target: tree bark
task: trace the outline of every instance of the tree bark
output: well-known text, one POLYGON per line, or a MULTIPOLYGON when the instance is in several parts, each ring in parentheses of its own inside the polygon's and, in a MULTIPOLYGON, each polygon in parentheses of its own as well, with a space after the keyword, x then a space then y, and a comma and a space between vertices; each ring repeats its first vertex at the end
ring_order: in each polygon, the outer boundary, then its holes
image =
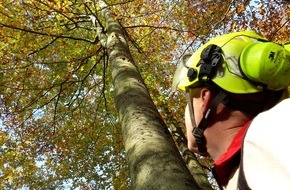
POLYGON ((112 75, 114 83, 115 97, 115 104, 122 127, 126 156, 129 166, 129 170, 131 178, 131 185, 133 190, 147 190, 154 189, 163 190, 176 189, 180 190, 193 189, 201 189, 191 175, 178 150, 167 128, 151 98, 140 74, 134 63, 127 43, 120 24, 115 20, 115 16, 109 9, 103 0, 99 0, 102 11, 102 15, 105 19, 107 23, 106 30, 106 42, 102 45, 107 49, 109 57, 109 62, 112 68, 112 75))
POLYGON ((213 187, 212 186, 209 182, 206 169, 199 163, 197 158, 194 153, 193 153, 188 149, 187 144, 187 140, 181 128, 177 124, 171 123, 170 126, 171 132, 174 139, 179 148, 180 152, 181 152, 186 163, 188 168, 195 180, 201 188, 202 189, 210 189, 213 187))

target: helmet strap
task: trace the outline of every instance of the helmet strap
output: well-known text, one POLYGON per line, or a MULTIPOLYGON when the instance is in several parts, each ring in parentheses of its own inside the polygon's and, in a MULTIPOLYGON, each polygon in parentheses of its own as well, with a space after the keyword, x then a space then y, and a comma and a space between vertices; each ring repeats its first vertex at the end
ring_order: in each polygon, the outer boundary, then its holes
POLYGON ((223 101, 226 97, 227 96, 223 91, 219 91, 219 92, 215 97, 210 104, 209 108, 207 110, 198 126, 196 126, 196 123, 194 117, 193 106, 192 101, 190 95, 187 95, 187 99, 189 106, 190 116, 193 127, 193 129, 192 133, 195 138, 196 143, 198 148, 199 154, 204 155, 208 154, 207 153, 206 144, 206 140, 204 136, 204 132, 207 127, 208 121, 209 121, 209 117, 214 109, 215 109, 217 105, 223 101))

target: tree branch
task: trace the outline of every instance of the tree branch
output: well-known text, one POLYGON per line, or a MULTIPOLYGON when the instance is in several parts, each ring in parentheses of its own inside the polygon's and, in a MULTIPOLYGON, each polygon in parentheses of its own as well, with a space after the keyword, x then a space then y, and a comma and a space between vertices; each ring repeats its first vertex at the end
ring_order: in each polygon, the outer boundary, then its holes
POLYGON ((50 34, 37 31, 32 30, 27 28, 22 28, 15 26, 7 24, 5 24, 1 22, 0 21, 0 26, 2 26, 8 28, 17 30, 26 32, 39 35, 46 36, 54 37, 59 38, 69 39, 79 41, 89 42, 90 43, 95 44, 97 40, 95 38, 94 41, 89 40, 87 39, 79 38, 71 36, 67 36, 62 34, 50 34))

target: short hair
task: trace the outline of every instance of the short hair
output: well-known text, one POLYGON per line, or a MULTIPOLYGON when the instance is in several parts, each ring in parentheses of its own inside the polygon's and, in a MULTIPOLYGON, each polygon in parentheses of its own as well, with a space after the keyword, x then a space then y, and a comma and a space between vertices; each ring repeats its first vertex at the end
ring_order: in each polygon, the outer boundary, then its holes
POLYGON ((266 89, 260 92, 243 94, 239 94, 233 93, 223 90, 223 89, 212 82, 207 82, 197 88, 190 88, 189 92, 191 95, 191 97, 196 97, 200 95, 200 92, 202 88, 206 88, 210 90, 214 95, 216 95, 221 91, 222 91, 227 95, 225 99, 220 103, 224 104, 227 107, 233 110, 238 110, 248 114, 254 117, 255 116, 262 112, 267 110, 271 108, 279 102, 282 98, 283 92, 286 90, 281 90, 277 91, 269 90, 266 89))

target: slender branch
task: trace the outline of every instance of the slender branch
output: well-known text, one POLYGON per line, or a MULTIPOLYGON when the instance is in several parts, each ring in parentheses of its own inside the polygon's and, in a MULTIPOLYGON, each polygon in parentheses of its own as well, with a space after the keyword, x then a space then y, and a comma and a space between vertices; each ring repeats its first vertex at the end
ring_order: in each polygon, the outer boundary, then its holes
POLYGON ((133 26, 125 26, 123 27, 127 29, 130 28, 148 28, 161 29, 170 30, 180 32, 192 32, 188 30, 183 30, 179 29, 166 26, 162 26, 158 25, 159 26, 149 25, 135 25, 133 26))
MULTIPOLYGON (((276 31, 272 33, 275 34, 279 32, 288 22, 289 24, 290 19, 287 20, 275 30, 276 31)), ((273 39, 268 39, 271 40, 273 39)), ((273 35, 272 34, 272 36, 273 36, 273 35)))
POLYGON ((90 13, 93 18, 92 20, 93 24, 95 27, 100 27, 104 29, 104 27, 99 19, 96 15, 90 8, 86 3, 84 4, 86 8, 90 13), (97 24, 96 22, 97 20, 97 24), (98 23, 98 26, 97 25, 98 23))
POLYGON ((55 133, 56 126, 55 125, 56 121, 57 109, 60 99, 61 94, 63 90, 63 84, 61 84, 60 87, 59 93, 57 94, 57 98, 55 104, 54 112, 53 117, 53 136, 55 133))
POLYGON ((0 26, 3 26, 4 27, 13 29, 26 32, 39 35, 52 37, 68 39, 79 41, 83 41, 88 42, 94 44, 95 44, 96 40, 92 41, 87 39, 79 38, 71 36, 68 36, 60 34, 50 34, 37 31, 31 30, 27 28, 22 28, 15 26, 7 24, 5 24, 1 22, 0 21, 0 26))
POLYGON ((34 54, 45 49, 55 42, 58 38, 57 36, 56 38, 55 38, 51 41, 42 47, 36 50, 35 50, 27 55, 29 55, 29 56, 34 54))

